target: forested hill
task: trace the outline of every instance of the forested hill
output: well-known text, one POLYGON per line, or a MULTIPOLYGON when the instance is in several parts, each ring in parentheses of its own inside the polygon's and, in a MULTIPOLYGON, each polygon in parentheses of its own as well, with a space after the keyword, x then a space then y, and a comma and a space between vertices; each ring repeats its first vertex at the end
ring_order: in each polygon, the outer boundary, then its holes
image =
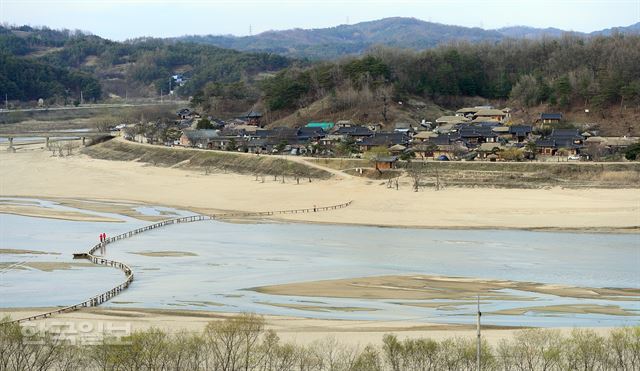
POLYGON ((170 82, 172 74, 182 74, 187 81, 180 89, 181 95, 189 95, 199 90, 209 81, 228 83, 243 81, 249 82, 265 72, 274 72, 290 65, 292 61, 285 57, 269 53, 247 53, 211 46, 157 39, 142 39, 129 42, 115 42, 95 36, 66 30, 56 30, 24 26, 20 27, 0 27, 0 91, 8 96, 9 100, 36 100, 40 98, 58 103, 78 101, 81 91, 86 102, 112 96, 156 96, 162 91, 166 94, 170 87, 175 89, 176 81, 170 82))
MULTIPOLYGON (((347 55, 356 55, 361 54, 374 45, 381 45, 419 50, 423 50, 454 41, 481 42, 494 42, 510 38, 522 38, 537 39, 543 37, 559 37, 568 32, 557 28, 510 27, 494 30, 447 25, 419 20, 414 18, 393 17, 350 25, 342 25, 335 27, 316 29, 297 29, 278 31, 268 31, 252 36, 239 37, 227 35, 185 36, 178 38, 179 40, 219 46, 244 51, 265 51, 293 57, 328 60, 347 55)), ((573 35, 585 37, 589 36, 610 35, 616 32, 627 34, 640 34, 640 22, 628 27, 621 27, 593 32, 589 34, 574 32, 569 32, 573 35)))
MULTIPOLYGON (((272 111, 294 111, 299 108, 300 116, 308 111, 305 107, 322 107, 313 118, 345 116, 345 112, 367 115, 367 121, 386 121, 387 103, 417 99, 434 102, 450 109, 463 104, 465 98, 483 98, 484 102, 499 101, 519 110, 542 105, 554 111, 566 112, 574 109, 582 111, 587 107, 602 119, 606 110, 617 106, 616 117, 622 112, 638 112, 640 107, 640 36, 620 35, 588 38, 566 37, 559 39, 509 40, 491 44, 458 43, 418 52, 381 47, 371 50, 366 56, 355 59, 320 63, 306 69, 286 69, 273 78, 265 80, 262 85, 265 107, 272 111), (313 104, 322 100, 322 105, 313 104)), ((621 120, 637 126, 635 118, 622 117, 621 120)))

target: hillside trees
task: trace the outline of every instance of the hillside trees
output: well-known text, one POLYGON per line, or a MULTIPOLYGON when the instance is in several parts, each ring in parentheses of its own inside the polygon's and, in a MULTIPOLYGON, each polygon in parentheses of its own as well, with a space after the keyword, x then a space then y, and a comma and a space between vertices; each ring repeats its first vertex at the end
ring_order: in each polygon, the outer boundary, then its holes
MULTIPOLYGON (((534 40, 507 39, 496 43, 481 43, 455 42, 418 52, 377 46, 361 57, 314 63, 304 60, 294 60, 272 53, 246 53, 206 45, 170 40, 144 38, 122 42, 116 42, 74 31, 24 27, 0 27, 0 69, 0 86, 10 99, 23 100, 79 95, 80 89, 87 99, 98 99, 102 95, 98 87, 103 79, 122 79, 123 83, 145 92, 168 91, 171 74, 182 74, 188 82, 177 88, 179 95, 197 97, 194 103, 220 104, 234 110, 238 107, 232 101, 251 106, 262 96, 267 110, 273 111, 297 109, 319 99, 340 95, 349 88, 358 93, 364 92, 374 97, 381 95, 380 89, 394 90, 390 96, 399 101, 414 96, 429 98, 440 104, 451 106, 463 96, 505 100, 510 98, 524 106, 531 106, 543 103, 561 108, 579 106, 602 109, 615 105, 637 107, 640 103, 640 36, 616 34, 586 38, 575 36, 534 40), (21 70, 26 72, 16 79, 16 72, 21 70)), ((263 50, 280 50, 267 45, 263 50)))
POLYGON ((281 70, 292 63, 292 59, 269 53, 245 53, 211 46, 149 38, 119 42, 115 42, 92 35, 64 30, 57 31, 27 27, 0 27, 0 68, 3 72, 0 79, 0 88, 13 100, 27 100, 57 96, 69 89, 69 94, 82 90, 86 99, 99 99, 98 88, 100 79, 121 79, 133 87, 150 87, 158 93, 170 91, 169 81, 172 75, 180 73, 188 79, 182 87, 170 86, 183 95, 194 95, 210 83, 232 84, 237 82, 252 83, 257 74, 281 70), (15 71, 21 70, 35 70, 32 77, 14 79, 15 71), (73 80, 79 75, 83 76, 80 88, 73 80), (89 81, 85 77, 91 77, 96 81, 89 81))
POLYGON ((494 44, 474 44, 463 42, 454 43, 421 52, 415 52, 384 47, 376 47, 363 57, 318 64, 302 70, 298 68, 285 70, 260 85, 268 106, 271 110, 292 109, 310 97, 317 98, 337 96, 351 86, 361 93, 367 88, 374 91, 383 86, 393 87, 393 96, 398 99, 412 95, 430 98, 439 103, 449 106, 458 96, 477 96, 489 99, 510 99, 526 108, 545 103, 563 109, 575 105, 602 109, 617 104, 637 106, 640 102, 640 36, 615 35, 608 37, 583 38, 568 36, 558 39, 524 40, 508 40, 494 44), (318 82, 311 76, 324 76, 318 82))
POLYGON ((28 59, 17 58, 0 52, 0 91, 5 92, 10 99, 19 100, 35 100, 42 98, 58 97, 63 98, 70 96, 79 97, 81 90, 85 100, 96 100, 100 98, 102 93, 100 84, 95 78, 88 74, 56 67, 28 59))
POLYGON ((369 95, 375 94, 376 90, 387 85, 391 76, 391 68, 378 57, 369 55, 359 59, 345 60, 334 63, 324 63, 305 69, 291 68, 281 72, 271 78, 264 80, 260 86, 268 109, 273 111, 278 110, 295 109, 301 104, 329 95, 335 98, 335 105, 344 105, 344 97, 346 93, 347 101, 359 99, 363 92, 369 95))

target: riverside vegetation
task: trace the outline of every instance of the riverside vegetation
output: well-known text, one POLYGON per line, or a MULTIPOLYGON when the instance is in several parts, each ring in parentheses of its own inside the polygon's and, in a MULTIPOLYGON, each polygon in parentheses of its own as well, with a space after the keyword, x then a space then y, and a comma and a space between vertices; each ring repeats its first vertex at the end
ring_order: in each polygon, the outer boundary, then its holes
MULTIPOLYGON (((59 336, 63 331, 32 334, 22 330, 19 324, 4 324, 0 326, 0 370, 220 370, 229 371, 252 370, 268 371, 283 370, 317 371, 436 370, 476 370, 476 341, 471 338, 451 338, 440 341, 424 338, 402 340, 392 334, 385 335, 381 346, 350 347, 329 338, 306 345, 283 343, 274 331, 266 329, 264 318, 251 314, 240 314, 223 320, 210 322, 202 332, 188 332, 168 333, 156 328, 135 332, 124 338, 103 338, 95 345, 78 345, 59 336)), ((514 336, 493 346, 483 340, 481 365, 483 370, 638 370, 640 366, 640 327, 613 329, 606 338, 589 329, 574 329, 567 337, 556 330, 527 329, 516 332, 514 336)))
POLYGON ((203 170, 207 174, 217 171, 224 171, 255 175, 257 177, 271 176, 278 177, 289 176, 298 179, 327 179, 331 174, 321 169, 313 168, 297 162, 271 156, 261 156, 215 151, 206 151, 195 149, 179 149, 157 146, 138 145, 115 140, 111 140, 106 142, 83 149, 83 153, 91 157, 106 160, 129 161, 137 161, 155 166, 174 167, 203 170))
MULTIPOLYGON (((601 164, 579 163, 494 163, 456 162, 444 163, 402 162, 397 170, 384 173, 391 177, 400 177, 405 169, 411 181, 418 182, 420 188, 428 188, 437 183, 447 186, 460 186, 464 187, 481 185, 503 188, 538 188, 559 186, 571 188, 635 188, 640 181, 640 163, 611 163, 601 164)), ((354 172, 356 168, 372 168, 371 160, 359 159, 325 158, 307 159, 303 162, 271 156, 259 156, 233 152, 212 151, 143 145, 117 140, 111 140, 82 149, 82 153, 96 159, 123 161, 136 161, 154 166, 167 167, 176 167, 189 170, 201 170, 206 174, 222 172, 232 172, 259 177, 290 177, 294 181, 313 179, 327 179, 332 175, 321 167, 343 171, 349 174, 377 179, 378 171, 371 170, 370 174, 354 172)))

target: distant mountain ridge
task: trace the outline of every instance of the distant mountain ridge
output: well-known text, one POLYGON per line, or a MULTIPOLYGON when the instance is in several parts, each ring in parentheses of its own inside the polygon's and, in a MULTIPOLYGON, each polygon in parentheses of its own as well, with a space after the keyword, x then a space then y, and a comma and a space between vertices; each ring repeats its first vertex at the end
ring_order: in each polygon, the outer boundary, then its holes
POLYGON ((415 18, 394 17, 348 25, 340 25, 335 27, 315 29, 294 29, 279 31, 268 31, 252 36, 212 35, 192 35, 180 37, 176 40, 206 44, 243 51, 268 52, 299 58, 322 59, 332 59, 347 55, 359 55, 375 44, 419 50, 429 49, 443 43, 462 40, 474 43, 481 42, 496 42, 507 38, 534 39, 545 37, 559 37, 567 33, 584 37, 604 35, 609 35, 615 32, 634 34, 640 34, 640 22, 626 27, 618 27, 586 33, 567 31, 556 28, 538 28, 522 26, 506 27, 494 30, 448 25, 423 21, 415 18))

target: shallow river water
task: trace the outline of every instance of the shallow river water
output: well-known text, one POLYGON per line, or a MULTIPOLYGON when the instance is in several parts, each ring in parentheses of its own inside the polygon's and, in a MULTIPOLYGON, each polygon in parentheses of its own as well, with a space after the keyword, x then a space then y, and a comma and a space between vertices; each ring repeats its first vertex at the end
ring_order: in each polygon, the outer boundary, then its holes
MULTIPOLYGON (((382 300, 270 295, 249 290, 258 286, 307 281, 370 276, 423 274, 523 281, 591 287, 640 288, 640 236, 632 234, 585 234, 492 230, 438 230, 271 223, 244 224, 205 221, 159 228, 107 246, 106 257, 128 263, 135 272, 135 280, 131 287, 108 303, 112 307, 132 307, 209 310, 227 312, 251 312, 319 318, 394 321, 398 320, 455 323, 474 323, 475 303, 437 309, 402 305, 418 301, 387 299, 382 300), (159 251, 191 253, 186 256, 147 256, 138 254, 159 251), (328 307, 356 307, 370 310, 350 312, 332 310, 328 307), (273 305, 311 305, 315 310, 287 308, 273 305)), ((621 301, 567 298, 529 292, 513 291, 518 296, 530 297, 530 301, 482 300, 483 323, 499 325, 542 326, 607 326, 636 325, 640 323, 640 301, 621 301), (543 313, 530 312, 523 315, 490 315, 494 311, 521 307, 577 304, 616 305, 635 315, 619 316, 601 314, 543 313)), ((0 262, 9 263, 29 261, 70 262, 72 252, 87 251, 101 231, 113 235, 150 223, 117 214, 90 212, 94 214, 121 219, 122 223, 78 222, 0 214, 0 249, 25 249, 56 253, 61 255, 0 254, 0 262)), ((123 275, 119 270, 101 267, 82 266, 67 270, 7 269, 0 271, 0 307, 25 307, 67 305, 79 302, 122 281, 123 275)), ((168 209, 145 207, 137 210, 147 215, 155 215, 168 209)), ((72 210, 47 201, 31 200, 59 210, 72 210)), ((171 210, 177 215, 189 215, 185 212, 171 210)))

